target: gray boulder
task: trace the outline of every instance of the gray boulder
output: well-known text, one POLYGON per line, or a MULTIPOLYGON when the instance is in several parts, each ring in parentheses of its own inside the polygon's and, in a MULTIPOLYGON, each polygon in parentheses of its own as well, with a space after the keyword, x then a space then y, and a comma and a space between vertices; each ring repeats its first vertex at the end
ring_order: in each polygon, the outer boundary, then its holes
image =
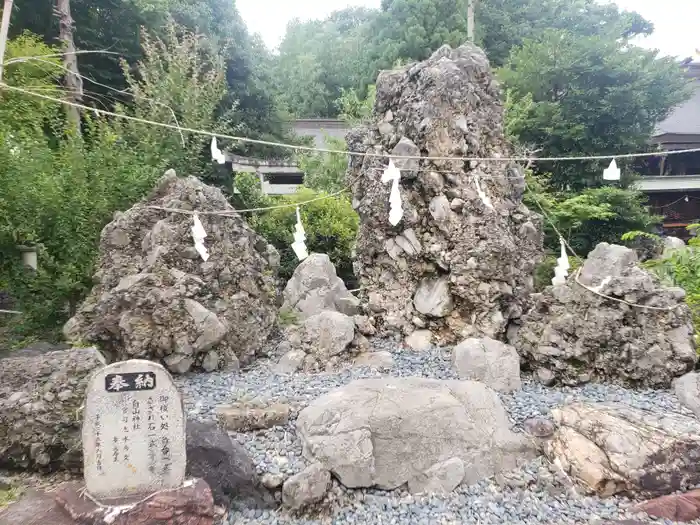
POLYGON ((90 374, 104 364, 104 357, 94 348, 76 348, 68 350, 51 351, 0 359, 0 468, 48 471, 66 469, 78 471, 82 470, 82 453, 81 434, 82 418, 81 409, 85 396, 85 391, 90 374))
POLYGON ((453 343, 472 336, 502 337, 510 321, 518 318, 527 308, 533 285, 532 273, 542 253, 541 218, 523 205, 524 175, 519 166, 495 163, 395 159, 396 166, 401 170, 400 191, 404 216, 396 227, 388 223, 388 188, 378 175, 386 166, 386 156, 419 152, 417 156, 450 157, 467 155, 471 157, 509 156, 511 150, 504 136, 502 94, 483 51, 470 43, 457 48, 441 47, 426 60, 379 74, 376 101, 369 125, 351 131, 346 138, 350 150, 378 156, 350 158, 346 179, 352 183, 353 203, 360 217, 354 268, 361 285, 369 290, 368 303, 380 335, 410 334, 419 321, 435 332, 440 342, 453 343), (490 199, 490 205, 480 199, 479 189, 490 199), (387 126, 386 115, 391 115, 391 126, 387 126))
POLYGON ((544 446, 545 453, 550 460, 559 464, 565 472, 591 490, 602 496, 625 494, 647 497, 654 497, 697 486, 700 482, 700 470, 697 465, 700 454, 700 423, 697 419, 670 412, 657 413, 635 409, 625 405, 607 404, 572 404, 552 411, 553 418, 558 427, 554 435, 544 446))
POLYGON ((305 457, 312 461, 318 461, 349 488, 376 486, 383 489, 394 489, 422 475, 432 467, 451 458, 458 458, 464 463, 465 483, 473 483, 502 471, 512 470, 535 455, 534 444, 524 436, 511 432, 507 414, 496 393, 481 383, 466 381, 445 381, 417 378, 381 378, 355 381, 318 398, 300 413, 297 422, 297 432, 302 442, 305 457))
POLYGON ((692 370, 697 360, 691 313, 684 301, 685 293, 682 289, 662 286, 656 277, 639 266, 635 252, 625 247, 600 243, 589 255, 578 276, 574 275, 563 285, 550 287, 536 297, 534 306, 521 320, 516 330, 509 331, 509 339, 528 366, 549 382, 558 381, 572 386, 594 380, 616 382, 631 386, 669 388, 672 380, 692 370), (631 306, 627 302, 643 306, 631 306))
POLYGON ((316 463, 311 465, 301 472, 291 477, 284 482, 282 489, 282 501, 285 506, 294 510, 298 510, 317 502, 321 501, 327 492, 331 482, 331 474, 321 464, 316 463))
POLYGON ((335 268, 327 254, 310 254, 308 258, 299 264, 290 280, 288 281, 283 293, 284 301, 282 308, 297 312, 302 320, 327 310, 336 311, 351 316, 359 314, 359 300, 350 293, 341 279, 337 276, 335 268))
POLYGON ((303 350, 319 361, 325 363, 331 358, 344 353, 355 337, 355 324, 352 318, 344 314, 334 311, 323 311, 306 319, 301 328, 301 342, 303 350))
POLYGON ((279 265, 279 257, 274 248, 252 230, 240 215, 233 213, 226 217, 201 214, 199 218, 207 234, 204 244, 211 255, 205 263, 194 248, 191 230, 193 219, 191 215, 169 212, 159 208, 171 208, 203 211, 235 211, 220 190, 206 185, 194 177, 178 178, 171 169, 159 182, 150 195, 125 212, 116 214, 114 220, 105 227, 101 236, 95 286, 77 313, 64 328, 67 339, 85 341, 97 345, 112 362, 134 358, 162 361, 171 372, 184 373, 191 369, 212 370, 219 366, 225 367, 238 360, 245 364, 251 361, 264 347, 276 324, 278 283, 275 276, 279 265))
POLYGON ((681 404, 686 407, 694 413, 696 417, 700 418, 700 374, 696 372, 691 372, 675 380, 673 385, 675 393, 681 404))
POLYGON ((231 439, 226 432, 214 423, 206 423, 187 420, 186 430, 187 476, 205 480, 211 489, 215 504, 235 509, 252 508, 272 508, 275 504, 274 497, 262 484, 257 476, 254 464, 243 447, 231 439))
POLYGON ((407 482, 410 493, 445 494, 450 493, 461 484, 465 476, 465 466, 462 459, 455 457, 435 465, 407 482))
POLYGON ((481 339, 471 338, 464 341, 454 348, 452 352, 452 367, 457 373, 460 379, 479 381, 499 392, 510 392, 521 389, 520 368, 520 359, 514 347, 486 337, 481 339))

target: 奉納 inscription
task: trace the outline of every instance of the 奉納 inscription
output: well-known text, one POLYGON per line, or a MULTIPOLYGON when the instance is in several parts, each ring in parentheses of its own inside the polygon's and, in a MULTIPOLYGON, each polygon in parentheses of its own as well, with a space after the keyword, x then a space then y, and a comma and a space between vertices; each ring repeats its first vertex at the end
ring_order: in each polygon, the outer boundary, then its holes
POLYGON ((96 497, 107 500, 142 495, 169 488, 177 488, 183 484, 185 472, 185 424, 181 398, 167 371, 156 363, 140 360, 131 360, 110 365, 96 372, 88 383, 83 425, 84 474, 88 491, 96 497))
POLYGON ((116 393, 130 391, 153 390, 156 386, 156 375, 152 372, 134 372, 136 373, 108 374, 105 377, 105 391, 116 393))

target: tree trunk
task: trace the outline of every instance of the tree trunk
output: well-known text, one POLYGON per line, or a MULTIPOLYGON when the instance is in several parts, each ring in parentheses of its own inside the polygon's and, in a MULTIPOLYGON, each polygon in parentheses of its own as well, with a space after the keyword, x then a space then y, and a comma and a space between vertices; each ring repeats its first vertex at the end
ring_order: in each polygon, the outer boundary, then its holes
MULTIPOLYGON (((66 99, 71 102, 82 103, 83 87, 82 79, 79 75, 76 50, 73 38, 73 31, 74 27, 70 9, 70 0, 56 0, 56 14, 59 20, 59 38, 63 45, 64 58, 63 62, 66 69, 64 76, 64 85, 67 91, 66 95, 66 99)), ((77 107, 66 105, 66 112, 68 120, 75 128, 79 133, 80 129, 80 113, 77 107)))

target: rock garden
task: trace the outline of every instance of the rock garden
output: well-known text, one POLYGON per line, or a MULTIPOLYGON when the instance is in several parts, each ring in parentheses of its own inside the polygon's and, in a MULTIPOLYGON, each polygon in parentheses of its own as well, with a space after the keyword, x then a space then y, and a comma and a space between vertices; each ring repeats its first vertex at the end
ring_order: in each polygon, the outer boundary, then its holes
MULTIPOLYGON (((355 252, 355 271, 362 288, 350 293, 326 254, 310 254, 282 287, 276 277, 280 256, 233 209, 219 189, 168 172, 145 200, 119 215, 103 229, 95 287, 64 330, 72 348, 0 358, 0 468, 7 472, 1 483, 16 484, 19 472, 79 483, 85 461, 82 429, 89 381, 107 364, 136 359, 160 363, 169 371, 182 399, 185 421, 187 492, 139 502, 130 515, 113 514, 117 524, 245 525, 456 524, 700 523, 700 380, 691 314, 682 289, 669 288, 641 266, 634 250, 602 242, 565 282, 534 294, 533 272, 542 254, 542 218, 524 205, 525 177, 521 166, 505 162, 464 162, 453 157, 501 158, 510 154, 503 132, 501 98, 484 53, 469 44, 456 49, 442 47, 429 60, 380 74, 372 123, 349 134, 349 149, 370 155, 353 157, 347 175, 361 222, 355 252), (386 156, 397 156, 404 217, 395 227, 389 223, 389 188, 380 178, 386 156), (204 227, 209 258, 204 262, 193 246, 190 228, 194 211, 204 227)), ((0 513, 0 524, 89 523, 65 490, 31 491, 0 513), (55 502, 74 513, 53 514, 55 502)))

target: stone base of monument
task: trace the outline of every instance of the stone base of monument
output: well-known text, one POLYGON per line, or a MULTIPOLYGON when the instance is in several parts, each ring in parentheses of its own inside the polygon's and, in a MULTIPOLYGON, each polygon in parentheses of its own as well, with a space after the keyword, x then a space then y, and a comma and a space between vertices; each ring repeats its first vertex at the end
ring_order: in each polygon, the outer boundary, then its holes
POLYGON ((207 483, 201 479, 187 480, 181 488, 160 491, 137 499, 132 498, 119 501, 99 502, 85 492, 82 485, 77 483, 64 484, 55 492, 55 502, 73 521, 76 525, 213 525, 219 518, 215 509, 211 491, 207 483))

